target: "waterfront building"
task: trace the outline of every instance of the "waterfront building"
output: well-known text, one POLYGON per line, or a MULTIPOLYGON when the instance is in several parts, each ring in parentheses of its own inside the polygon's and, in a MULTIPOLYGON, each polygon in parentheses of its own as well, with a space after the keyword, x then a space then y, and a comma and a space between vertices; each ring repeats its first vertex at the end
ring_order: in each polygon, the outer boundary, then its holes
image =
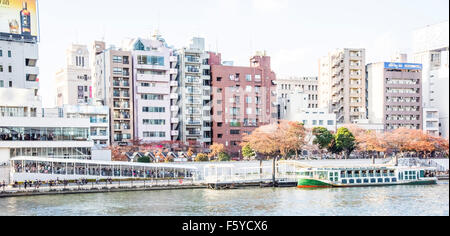
POLYGON ((327 109, 321 108, 310 108, 309 94, 304 93, 303 89, 299 88, 296 92, 292 92, 289 97, 286 101, 286 115, 285 120, 299 122, 304 124, 305 128, 311 129, 317 127, 326 127, 329 131, 336 132, 336 114, 332 113, 329 113, 327 109))
POLYGON ((355 123, 359 120, 367 118, 367 96, 365 74, 366 74, 365 63, 365 49, 345 48, 347 49, 339 49, 333 52, 329 53, 328 57, 320 59, 319 86, 321 90, 325 90, 326 92, 319 91, 320 106, 324 107, 328 105, 329 111, 337 114, 337 122, 340 124, 346 124, 355 123))
POLYGON ((368 99, 368 118, 370 123, 383 124, 385 131, 391 131, 402 127, 412 129, 422 129, 423 125, 422 94, 422 64, 405 63, 381 62, 367 65, 368 99))
POLYGON ((66 65, 57 72, 55 77, 57 101, 56 102, 57 106, 61 107, 66 104, 69 105, 88 104, 92 102, 92 88, 91 71, 89 61, 89 52, 86 45, 73 44, 66 50, 66 65))
POLYGON ((109 127, 109 108, 106 106, 80 105, 64 105, 63 110, 63 117, 71 119, 74 118, 85 118, 89 119, 90 126, 89 127, 89 131, 90 139, 93 141, 94 145, 100 145, 104 147, 108 146, 110 142, 109 127))
POLYGON ((20 88, 33 89, 37 95, 39 87, 39 78, 38 80, 39 69, 37 66, 37 62, 39 58, 37 41, 35 39, 31 40, 23 39, 16 39, 0 36, 0 88, 20 88))
POLYGON ((442 137, 449 138, 449 94, 448 90, 449 86, 449 21, 448 21, 437 24, 428 26, 414 31, 413 42, 413 62, 422 64, 423 68, 422 75, 423 79, 422 83, 423 89, 423 107, 429 109, 437 109, 439 118, 439 132, 442 137))
POLYGON ((210 73, 211 67, 209 63, 210 54, 205 51, 205 38, 193 37, 188 46, 177 51, 179 62, 179 83, 180 87, 176 89, 172 87, 172 117, 174 120, 172 124, 175 128, 179 124, 180 140, 184 143, 192 147, 198 147, 207 150, 212 143, 212 121, 211 112, 212 108, 211 99, 211 78, 210 73), (176 96, 178 90, 179 98, 176 96))
POLYGON ((131 52, 132 58, 133 97, 134 113, 134 137, 145 142, 161 142, 174 140, 178 140, 178 130, 176 126, 176 121, 172 127, 172 118, 178 118, 179 109, 178 104, 171 104, 173 97, 176 103, 179 96, 173 96, 178 88, 177 73, 177 58, 174 54, 173 48, 169 47, 163 38, 157 33, 150 39, 145 39, 139 38, 131 40, 126 49, 131 52))
POLYGON ((134 91, 132 77, 132 68, 131 61, 132 55, 130 51, 125 50, 112 46, 106 49, 106 43, 99 41, 95 41, 92 47, 92 54, 95 54, 95 62, 93 82, 94 97, 95 101, 105 106, 109 107, 110 113, 110 126, 109 131, 111 144, 122 145, 127 145, 131 143, 130 141, 135 138, 134 131, 134 106, 132 96, 134 91))
POLYGON ((275 81, 277 88, 277 97, 279 105, 279 119, 286 119, 287 105, 291 94, 299 91, 303 92, 306 96, 308 103, 306 108, 310 108, 314 109, 319 107, 318 96, 318 77, 282 77, 284 78, 279 78, 275 81))
POLYGON ((241 147, 242 135, 250 133, 260 126, 269 124, 276 123, 278 119, 278 110, 275 81, 276 77, 275 73, 271 70, 271 64, 270 57, 265 54, 260 52, 251 58, 249 67, 237 66, 226 66, 221 63, 221 55, 216 53, 210 53, 210 57, 212 84, 213 137, 212 139, 213 143, 222 143, 231 155, 239 155, 241 147))

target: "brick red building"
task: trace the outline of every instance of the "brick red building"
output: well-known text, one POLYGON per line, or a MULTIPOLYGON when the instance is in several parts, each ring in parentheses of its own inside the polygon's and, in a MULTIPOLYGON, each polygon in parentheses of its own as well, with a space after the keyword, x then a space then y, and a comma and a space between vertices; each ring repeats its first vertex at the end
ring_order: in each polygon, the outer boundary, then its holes
POLYGON ((276 87, 275 83, 276 75, 271 69, 270 57, 263 54, 258 54, 250 59, 250 67, 231 66, 221 65, 221 54, 211 53, 209 62, 211 66, 212 92, 213 143, 222 143, 230 154, 234 157, 239 157, 241 148, 240 145, 243 134, 250 133, 259 126, 265 125, 277 122, 276 87))

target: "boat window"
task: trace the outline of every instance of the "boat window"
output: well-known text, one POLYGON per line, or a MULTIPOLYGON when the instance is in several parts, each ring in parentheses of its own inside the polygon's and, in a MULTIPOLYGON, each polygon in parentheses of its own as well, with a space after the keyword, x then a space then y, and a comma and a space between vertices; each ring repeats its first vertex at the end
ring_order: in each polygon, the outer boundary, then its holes
POLYGON ((349 178, 353 177, 352 171, 347 171, 347 177, 351 177, 349 178))
POLYGON ((367 171, 362 171, 362 177, 367 177, 367 171))
POLYGON ((381 179, 380 177, 378 180, 378 183, 382 183, 383 181, 382 177, 381 179))
POLYGON ((360 173, 360 171, 355 171, 355 177, 358 178, 360 173))
POLYGON ((362 183, 362 180, 361 179, 357 179, 357 183, 360 184, 362 183))
POLYGON ((347 180, 343 179, 342 182, 342 184, 347 184, 347 180))
POLYGON ((341 178, 345 178, 345 171, 341 171, 341 178))
POLYGON ((370 183, 371 182, 372 183, 376 183, 376 179, 371 179, 370 183))
POLYGON ((354 184, 355 182, 355 180, 354 179, 350 179, 349 182, 350 184, 354 184))
POLYGON ((380 177, 381 175, 381 170, 376 170, 376 177, 380 177))
POLYGON ((392 182, 395 182, 393 183, 397 182, 397 179, 396 178, 392 178, 392 182))
POLYGON ((369 170, 369 177, 374 177, 374 171, 373 170, 369 170))
POLYGON ((389 178, 385 178, 385 182, 388 183, 390 182, 390 179, 389 178))
POLYGON ((388 170, 384 170, 383 172, 383 176, 386 176, 384 177, 388 176, 388 170))
POLYGON ((369 183, 369 179, 364 179, 364 183, 369 183))

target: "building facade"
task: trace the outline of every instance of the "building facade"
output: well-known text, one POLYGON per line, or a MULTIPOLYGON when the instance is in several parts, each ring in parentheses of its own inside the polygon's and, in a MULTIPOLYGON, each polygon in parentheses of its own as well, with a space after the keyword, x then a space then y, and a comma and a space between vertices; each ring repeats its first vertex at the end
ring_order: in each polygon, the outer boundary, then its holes
POLYGON ((0 88, 20 88, 33 89, 37 95, 39 87, 39 78, 38 80, 39 69, 37 66, 37 62, 39 58, 38 49, 38 44, 32 41, 10 40, 6 40, 0 39, 0 88))
POLYGON ((56 73, 55 80, 56 84, 57 106, 61 107, 64 105, 69 105, 88 104, 92 102, 93 94, 92 88, 91 71, 89 61, 89 52, 87 46, 85 45, 72 44, 66 51, 66 65, 56 73))
POLYGON ((298 122, 302 123, 306 128, 311 129, 317 127, 322 127, 326 128, 330 131, 335 132, 336 130, 336 114, 327 112, 329 111, 325 108, 310 108, 309 94, 303 92, 303 89, 299 88, 298 90, 290 94, 286 104, 286 115, 285 120, 298 122))
POLYGON ((414 31, 413 62, 423 64, 423 80, 422 84, 423 88, 423 104, 424 108, 435 110, 436 108, 439 113, 439 119, 440 135, 446 138, 449 138, 449 99, 450 99, 448 90, 449 84, 449 21, 429 26, 414 31))
POLYGON ((385 131, 391 131, 402 127, 412 129, 423 129, 422 89, 422 64, 382 62, 383 63, 375 63, 367 65, 368 97, 368 114, 369 122, 375 124, 380 123, 384 124, 385 131))
POLYGON ((365 66, 365 49, 340 49, 330 53, 328 57, 321 60, 320 65, 319 82, 320 86, 324 85, 322 89, 328 91, 324 93, 320 92, 320 106, 324 107, 328 102, 330 111, 337 114, 337 123, 342 124, 358 123, 358 120, 362 120, 367 118, 367 94, 365 77, 366 73, 365 66))
POLYGON ((132 55, 130 51, 119 49, 114 47, 106 48, 104 42, 97 41, 93 44, 92 49, 95 55, 95 69, 93 81, 94 98, 96 102, 100 103, 105 106, 109 107, 110 117, 110 138, 111 144, 120 145, 129 145, 134 138, 134 108, 132 96, 134 91, 133 87, 132 72, 132 66, 131 61, 132 55))
POLYGON ((279 106, 279 119, 286 119, 287 105, 289 102, 292 93, 298 93, 299 91, 305 94, 308 102, 306 108, 319 108, 318 93, 318 77, 286 77, 284 78, 277 78, 276 82, 277 88, 277 95, 279 106))
POLYGON ((275 81, 277 76, 271 69, 270 57, 265 55, 265 53, 258 53, 250 59, 250 67, 228 66, 217 64, 221 61, 220 54, 210 53, 212 88, 213 136, 213 143, 220 143, 224 145, 228 152, 234 155, 240 155, 240 145, 243 134, 248 134, 260 126, 270 124, 277 122, 278 116, 278 110, 275 81))
MULTIPOLYGON (((180 87, 178 90, 180 98, 178 103, 174 103, 173 112, 174 116, 178 110, 179 118, 179 125, 180 139, 182 142, 191 146, 197 146, 206 150, 212 143, 212 121, 211 112, 212 108, 211 99, 211 77, 210 73, 211 67, 209 63, 210 54, 205 51, 205 42, 204 38, 195 38, 190 41, 189 46, 183 48, 177 51, 179 62, 179 81, 180 87)), ((176 119, 177 115, 172 117, 176 119)))
MULTIPOLYGON (((176 68, 177 63, 177 59, 174 55, 174 50, 167 45, 165 41, 160 35, 156 34, 150 39, 142 39, 140 38, 132 40, 128 46, 128 50, 131 51, 132 59, 133 92, 134 115, 134 132, 135 138, 147 142, 158 142, 169 141, 178 139, 178 130, 173 130, 177 132, 172 132, 172 112, 176 113, 179 108, 175 105, 171 105, 171 97, 172 89, 178 88, 177 74, 178 72, 176 68)), ((174 118, 179 117, 175 114, 174 118)))

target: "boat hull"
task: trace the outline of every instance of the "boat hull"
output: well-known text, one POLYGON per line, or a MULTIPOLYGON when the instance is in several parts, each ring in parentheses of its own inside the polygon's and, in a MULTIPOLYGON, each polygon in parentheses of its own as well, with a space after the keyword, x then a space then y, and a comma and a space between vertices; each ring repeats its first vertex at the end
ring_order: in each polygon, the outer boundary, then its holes
POLYGON ((298 182, 298 188, 330 188, 334 186, 330 184, 319 180, 311 179, 300 179, 298 182))
POLYGON ((312 179, 300 179, 298 182, 298 188, 344 188, 349 187, 347 188, 356 187, 374 187, 403 185, 432 185, 437 184, 437 180, 436 179, 424 180, 412 181, 408 182, 388 183, 363 184, 332 184, 324 182, 324 181, 312 179))

